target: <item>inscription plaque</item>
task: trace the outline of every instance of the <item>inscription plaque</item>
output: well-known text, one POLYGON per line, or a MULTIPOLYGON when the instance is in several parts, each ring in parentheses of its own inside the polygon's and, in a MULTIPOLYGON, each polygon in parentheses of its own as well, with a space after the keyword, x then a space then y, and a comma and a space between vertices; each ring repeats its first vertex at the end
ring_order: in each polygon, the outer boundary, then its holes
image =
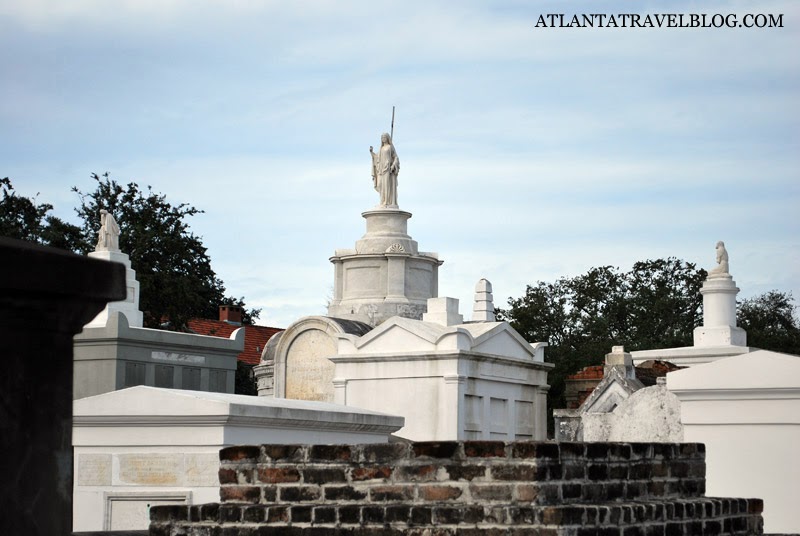
POLYGON ((111 484, 111 454, 79 454, 77 464, 77 486, 105 486, 111 484))
POLYGON ((117 458, 119 463, 119 480, 121 484, 133 484, 162 486, 179 485, 183 471, 182 454, 119 454, 117 458))
POLYGON ((333 402, 334 396, 333 378, 335 365, 327 357, 337 354, 334 341, 330 337, 320 330, 308 330, 296 337, 287 352, 285 371, 285 397, 293 399, 333 402))
POLYGON ((184 459, 185 461, 185 484, 191 486, 208 486, 215 487, 219 485, 219 477, 218 473, 219 463, 219 455, 216 453, 199 453, 195 454, 186 454, 184 459))

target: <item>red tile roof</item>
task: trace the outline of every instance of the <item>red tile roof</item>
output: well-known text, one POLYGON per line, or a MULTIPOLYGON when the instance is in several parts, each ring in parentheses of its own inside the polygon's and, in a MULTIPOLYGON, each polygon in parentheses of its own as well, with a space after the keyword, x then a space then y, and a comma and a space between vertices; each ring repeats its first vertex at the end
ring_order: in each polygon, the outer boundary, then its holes
POLYGON ((238 355, 238 360, 251 365, 257 365, 260 361, 261 353, 270 337, 283 329, 270 327, 254 325, 248 325, 242 326, 231 324, 225 321, 195 318, 188 321, 188 326, 191 331, 197 334, 227 338, 237 329, 241 327, 245 328, 245 340, 244 351, 238 355))

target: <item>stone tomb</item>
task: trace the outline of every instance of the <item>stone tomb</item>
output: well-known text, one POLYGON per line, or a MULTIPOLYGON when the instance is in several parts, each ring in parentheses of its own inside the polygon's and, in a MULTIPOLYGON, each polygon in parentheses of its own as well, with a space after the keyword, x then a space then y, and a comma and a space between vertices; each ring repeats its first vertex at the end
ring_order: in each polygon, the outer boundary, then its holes
POLYGON ((130 326, 126 315, 119 311, 111 312, 103 326, 87 326, 74 337, 74 359, 75 365, 73 398, 82 398, 138 385, 229 393, 234 392, 237 357, 244 347, 245 330, 241 329, 234 331, 228 339, 215 337, 130 326))
POLYGON ((157 507, 151 510, 151 536, 228 534, 249 535, 289 534, 438 535, 522 535, 559 536, 653 534, 676 536, 719 535, 753 535, 762 534, 761 499, 711 498, 704 496, 704 449, 702 444, 584 443, 469 441, 372 445, 271 445, 230 447, 221 451, 219 476, 221 504, 157 507))
POLYGON ((482 279, 478 286, 475 316, 492 320, 465 323, 458 311, 458 300, 451 298, 430 298, 422 321, 396 316, 371 329, 367 323, 327 317, 305 317, 272 338, 265 349, 261 364, 255 369, 260 395, 327 401, 405 416, 407 424, 397 435, 412 440, 499 439, 544 439, 546 435, 546 409, 547 373, 554 365, 544 362, 544 343, 528 344, 507 322, 494 322, 490 283, 482 279))
POLYGON ((126 299, 108 303, 74 338, 73 399, 82 398, 138 385, 233 393, 238 354, 244 349, 244 329, 233 332, 229 339, 143 328, 143 315, 139 308, 139 286, 128 255, 119 250, 119 228, 111 214, 101 209, 101 223, 96 250, 88 254, 90 258, 119 263, 125 267, 126 299))
POLYGON ((760 350, 668 374, 666 387, 680 402, 680 416, 685 440, 702 441, 707 447, 707 484, 710 492, 721 495, 753 494, 765 499, 764 521, 766 530, 772 533, 800 533, 800 520, 797 514, 797 484, 800 480, 800 463, 797 456, 800 443, 800 356, 760 350))
POLYGON ((390 434, 403 426, 403 418, 365 410, 314 402, 138 386, 75 401, 73 435, 75 473, 74 486, 74 531, 145 529, 148 522, 148 509, 154 505, 168 503, 198 504, 218 500, 217 474, 219 449, 233 444, 268 442, 386 442, 390 434))

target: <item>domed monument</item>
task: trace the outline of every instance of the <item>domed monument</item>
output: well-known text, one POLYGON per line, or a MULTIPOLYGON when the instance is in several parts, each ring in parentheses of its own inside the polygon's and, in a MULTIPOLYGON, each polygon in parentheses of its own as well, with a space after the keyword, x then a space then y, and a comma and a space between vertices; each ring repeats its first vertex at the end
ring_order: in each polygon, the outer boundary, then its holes
POLYGON ((338 249, 330 260, 335 266, 334 294, 326 315, 300 318, 268 341, 259 364, 254 369, 260 396, 331 402, 405 417, 405 426, 396 434, 410 440, 503 439, 544 439, 546 435, 546 406, 547 374, 553 365, 544 362, 544 343, 527 343, 508 323, 495 321, 491 284, 483 278, 476 285, 472 320, 467 322, 459 312, 457 299, 438 296, 438 267, 443 263, 435 253, 420 252, 417 243, 408 235, 407 224, 412 213, 400 210, 397 199, 400 162, 390 134, 383 134, 378 152, 371 147, 373 188, 379 193, 379 204, 361 215, 366 221, 366 232, 351 249, 338 249))
POLYGON ((381 146, 376 154, 371 146, 373 186, 379 195, 379 203, 375 208, 363 212, 362 216, 366 221, 366 233, 357 241, 354 249, 337 249, 330 260, 335 266, 334 296, 328 308, 328 316, 359 321, 375 326, 393 316, 420 319, 425 311, 427 299, 438 296, 438 268, 443 262, 436 253, 420 252, 417 243, 408 234, 407 225, 412 213, 398 209, 397 193, 400 163, 390 135, 385 132, 381 137, 381 146))

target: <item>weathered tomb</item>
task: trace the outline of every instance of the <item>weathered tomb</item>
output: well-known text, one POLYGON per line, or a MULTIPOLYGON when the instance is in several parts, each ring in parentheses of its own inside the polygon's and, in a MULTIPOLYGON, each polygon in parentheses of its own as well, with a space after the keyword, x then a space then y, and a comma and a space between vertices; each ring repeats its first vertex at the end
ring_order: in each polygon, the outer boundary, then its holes
POLYGON ((246 334, 243 329, 234 331, 229 338, 214 337, 143 328, 143 314, 139 308, 139 285, 128 255, 119 250, 119 229, 112 215, 103 210, 101 214, 101 225, 96 250, 88 254, 90 258, 119 263, 125 267, 125 299, 108 303, 74 338, 73 398, 78 399, 139 385, 228 393, 234 392, 237 357, 244 347, 246 334))
POLYGON ((701 534, 751 535, 762 533, 761 499, 711 498, 704 496, 705 452, 702 444, 602 443, 466 441, 456 442, 393 443, 378 445, 271 445, 231 447, 220 451, 220 504, 157 507, 151 510, 151 536, 197 535, 340 534, 496 535, 503 534, 549 535, 642 534, 696 535, 701 534))

